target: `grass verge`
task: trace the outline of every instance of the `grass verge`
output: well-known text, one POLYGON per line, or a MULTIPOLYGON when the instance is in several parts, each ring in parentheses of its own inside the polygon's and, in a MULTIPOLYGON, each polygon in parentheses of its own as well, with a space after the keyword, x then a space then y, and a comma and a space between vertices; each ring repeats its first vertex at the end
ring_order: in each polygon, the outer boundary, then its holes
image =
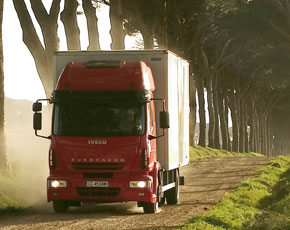
POLYGON ((16 198, 15 198, 14 194, 10 194, 9 190, 11 191, 12 188, 17 186, 17 185, 14 180, 10 175, 3 176, 3 173, 1 177, 0 175, 0 182, 1 186, 0 191, 0 215, 4 214, 8 214, 22 212, 26 207, 23 203, 16 198))
POLYGON ((272 160, 270 164, 257 171, 257 176, 254 177, 242 183, 234 192, 226 194, 211 210, 202 215, 193 217, 188 224, 181 228, 183 230, 256 230, 260 229, 267 230, 281 230, 290 229, 290 157, 281 156, 272 160))
POLYGON ((23 185, 27 183, 28 182, 24 181, 28 179, 25 176, 19 177, 19 173, 20 173, 18 169, 14 164, 12 168, 13 168, 12 172, 1 172, 0 175, 0 215, 7 214, 18 213, 24 211, 28 206, 25 201, 25 198, 27 195, 23 185))
POLYGON ((191 162, 196 161, 212 158, 232 157, 243 156, 263 156, 262 154, 256 153, 240 153, 232 152, 224 150, 215 149, 207 147, 205 148, 197 145, 193 147, 190 146, 189 152, 190 156, 190 160, 191 162))

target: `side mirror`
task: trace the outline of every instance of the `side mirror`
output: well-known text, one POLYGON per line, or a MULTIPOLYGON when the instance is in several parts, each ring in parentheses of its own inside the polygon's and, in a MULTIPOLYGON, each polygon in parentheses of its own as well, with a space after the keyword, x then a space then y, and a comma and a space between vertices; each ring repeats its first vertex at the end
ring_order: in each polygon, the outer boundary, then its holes
POLYGON ((33 104, 32 110, 35 112, 38 112, 42 110, 42 103, 38 102, 34 103, 33 104))
POLYGON ((160 128, 165 129, 166 129, 170 128, 169 121, 169 112, 167 111, 161 111, 159 116, 160 118, 160 128))
MULTIPOLYGON (((33 120, 33 126, 34 130, 41 130, 42 128, 42 114, 40 113, 34 113, 33 120)), ((41 104, 40 102, 39 104, 41 104)))

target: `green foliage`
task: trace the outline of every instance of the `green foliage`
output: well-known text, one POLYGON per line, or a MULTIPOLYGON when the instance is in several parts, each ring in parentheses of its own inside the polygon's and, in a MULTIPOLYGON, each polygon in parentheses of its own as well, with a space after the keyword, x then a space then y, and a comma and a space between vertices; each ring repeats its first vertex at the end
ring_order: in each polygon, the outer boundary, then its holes
POLYGON ((183 227, 182 230, 200 230, 198 229, 209 230, 215 229, 222 230, 256 230, 260 229, 267 230, 280 230, 290 229, 290 157, 281 156, 272 160, 270 164, 257 171, 258 175, 244 182, 232 193, 227 194, 224 198, 209 211, 200 216, 193 217, 190 221, 190 223, 183 227))
POLYGON ((203 221, 198 221, 198 220, 193 224, 189 224, 181 228, 183 230, 225 230, 225 228, 217 226, 212 225, 203 221))
POLYGON ((247 225, 249 226, 247 227, 246 227, 242 230, 283 230, 290 229, 290 220, 286 216, 275 212, 263 211, 261 214, 257 215, 255 219, 247 225))
POLYGON ((275 203, 271 206, 271 210, 272 210, 279 213, 283 214, 290 218, 290 195, 288 191, 288 196, 287 196, 284 198, 275 203))

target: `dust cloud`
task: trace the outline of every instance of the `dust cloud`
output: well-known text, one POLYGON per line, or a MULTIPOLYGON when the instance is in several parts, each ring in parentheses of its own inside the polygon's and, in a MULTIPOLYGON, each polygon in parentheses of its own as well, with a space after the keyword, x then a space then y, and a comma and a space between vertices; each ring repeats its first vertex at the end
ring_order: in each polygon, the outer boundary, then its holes
MULTIPOLYGON (((13 181, 7 190, 7 197, 11 197, 15 201, 28 206, 37 207, 47 207, 46 194, 46 179, 48 175, 48 153, 50 141, 47 139, 40 138, 35 136, 32 122, 33 118, 32 105, 33 102, 24 100, 15 100, 7 98, 5 100, 5 129, 7 148, 13 171, 13 181)), ((43 118, 42 122, 43 130, 39 133, 45 136, 51 135, 50 134, 51 119, 46 106, 43 106, 43 118)))

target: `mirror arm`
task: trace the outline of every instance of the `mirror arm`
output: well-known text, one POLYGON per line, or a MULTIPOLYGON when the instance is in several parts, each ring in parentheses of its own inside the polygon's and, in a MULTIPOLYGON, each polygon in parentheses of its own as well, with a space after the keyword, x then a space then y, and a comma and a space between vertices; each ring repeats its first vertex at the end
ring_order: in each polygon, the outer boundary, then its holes
POLYGON ((51 99, 39 99, 35 102, 39 103, 37 102, 44 101, 49 101, 47 102, 51 103, 51 99))
POLYGON ((161 137, 165 136, 165 129, 163 129, 163 134, 162 134, 158 136, 154 136, 149 134, 148 139, 151 140, 157 139, 161 137))
POLYGON ((35 130, 35 134, 38 138, 39 137, 47 139, 51 139, 51 136, 46 136, 38 135, 37 130, 35 130))
POLYGON ((163 111, 166 111, 166 101, 164 99, 158 98, 152 98, 149 100, 153 101, 157 100, 155 101, 162 101, 163 103, 163 111))

